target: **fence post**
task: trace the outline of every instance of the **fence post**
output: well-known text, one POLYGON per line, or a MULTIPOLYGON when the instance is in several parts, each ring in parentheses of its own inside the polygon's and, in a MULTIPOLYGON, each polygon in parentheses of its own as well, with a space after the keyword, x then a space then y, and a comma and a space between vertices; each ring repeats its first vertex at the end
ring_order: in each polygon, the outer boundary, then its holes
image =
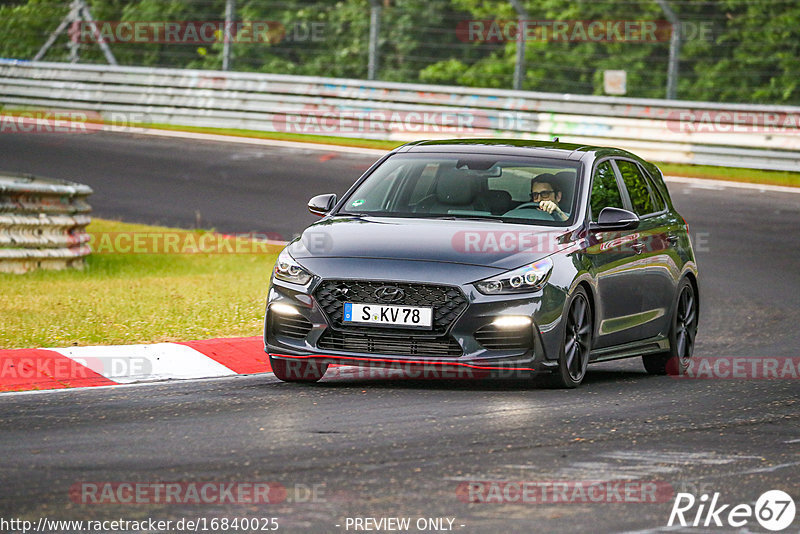
POLYGON ((380 0, 370 0, 370 23, 369 46, 368 71, 368 80, 375 80, 377 75, 379 59, 378 41, 379 39, 381 7, 380 0))
POLYGON ((525 76, 525 47, 526 45, 522 29, 524 24, 528 17, 527 12, 519 0, 509 0, 516 12, 518 21, 515 68, 513 86, 514 90, 520 90, 525 76))
POLYGON ((223 55, 222 70, 227 71, 231 69, 231 43, 232 33, 231 29, 235 15, 235 0, 226 0, 225 17, 224 31, 222 32, 223 38, 223 55))
POLYGON ((680 19, 670 7, 665 0, 656 0, 662 9, 671 24, 671 33, 668 66, 668 75, 666 93, 666 99, 676 99, 678 74, 679 70, 679 58, 681 43, 681 26, 680 19))
MULTIPOLYGON (((90 10, 84 0, 72 0, 68 14, 64 17, 57 28, 49 35, 47 40, 34 56, 33 61, 37 61, 41 60, 57 39, 72 23, 79 23, 84 19, 89 23, 92 31, 92 35, 95 37, 109 64, 117 66, 117 62, 107 43, 100 35, 90 10)), ((68 43, 70 63, 76 63, 80 60, 80 43, 77 38, 70 38, 68 43)))

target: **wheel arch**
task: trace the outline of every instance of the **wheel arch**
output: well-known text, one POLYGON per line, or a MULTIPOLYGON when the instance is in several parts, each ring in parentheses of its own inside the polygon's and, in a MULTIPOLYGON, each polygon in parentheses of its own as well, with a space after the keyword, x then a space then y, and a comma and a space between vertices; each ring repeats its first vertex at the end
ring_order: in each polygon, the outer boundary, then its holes
POLYGON ((696 302, 696 310, 697 320, 699 324, 700 312, 700 296, 698 283, 696 275, 693 271, 688 271, 684 274, 683 278, 688 280, 692 286, 696 302))
POLYGON ((596 299, 594 291, 594 287, 590 284, 588 280, 584 279, 578 282, 573 290, 582 287, 587 295, 591 312, 592 326, 592 341, 596 340, 596 334, 598 330, 598 317, 596 305, 596 299))

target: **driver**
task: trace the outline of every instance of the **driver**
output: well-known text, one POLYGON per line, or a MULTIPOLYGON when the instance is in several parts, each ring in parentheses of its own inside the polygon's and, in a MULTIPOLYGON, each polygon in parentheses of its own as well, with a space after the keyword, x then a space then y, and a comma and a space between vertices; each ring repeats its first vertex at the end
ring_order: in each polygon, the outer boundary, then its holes
POLYGON ((553 216, 555 220, 565 221, 569 218, 568 214, 561 210, 558 204, 562 198, 562 192, 557 184, 556 177, 552 174, 548 173, 544 173, 534 178, 531 183, 531 201, 535 202, 539 202, 539 209, 553 216))

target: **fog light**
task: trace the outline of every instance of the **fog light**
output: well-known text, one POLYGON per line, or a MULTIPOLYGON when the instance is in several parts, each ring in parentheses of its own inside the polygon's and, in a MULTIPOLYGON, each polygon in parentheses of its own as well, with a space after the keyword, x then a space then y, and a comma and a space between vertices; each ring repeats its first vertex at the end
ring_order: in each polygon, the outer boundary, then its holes
POLYGON ((275 303, 270 306, 270 310, 275 313, 281 315, 300 315, 300 312, 294 307, 290 305, 281 303, 275 303))
POLYGON ((527 326, 531 325, 532 321, 530 317, 524 316, 512 316, 500 316, 495 319, 492 324, 499 328, 515 328, 527 326))

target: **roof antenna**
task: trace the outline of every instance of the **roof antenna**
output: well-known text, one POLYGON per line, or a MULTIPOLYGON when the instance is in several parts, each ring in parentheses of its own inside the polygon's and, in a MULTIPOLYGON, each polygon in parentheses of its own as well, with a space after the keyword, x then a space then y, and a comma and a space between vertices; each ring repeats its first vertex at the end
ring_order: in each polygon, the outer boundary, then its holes
POLYGON ((554 137, 553 140, 554 144, 555 143, 561 142, 559 140, 559 137, 554 137))

